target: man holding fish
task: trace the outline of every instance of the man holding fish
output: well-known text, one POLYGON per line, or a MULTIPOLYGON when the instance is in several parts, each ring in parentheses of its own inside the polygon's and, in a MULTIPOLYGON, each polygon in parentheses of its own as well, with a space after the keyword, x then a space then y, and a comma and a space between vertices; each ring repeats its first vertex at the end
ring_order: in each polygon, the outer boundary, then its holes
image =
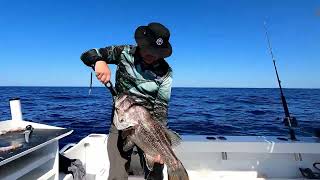
POLYGON ((151 23, 146 26, 139 26, 135 32, 135 38, 137 46, 126 45, 118 46, 110 46, 103 48, 88 50, 81 55, 81 59, 86 65, 94 68, 97 78, 104 84, 109 82, 111 73, 108 64, 116 64, 117 66, 115 87, 118 95, 115 99, 115 105, 112 116, 113 120, 109 133, 108 144, 108 152, 110 163, 109 180, 119 180, 128 179, 128 172, 133 145, 137 145, 139 151, 144 153, 145 160, 142 160, 145 172, 145 179, 163 179, 163 175, 162 171, 164 162, 168 167, 169 179, 188 179, 188 175, 181 163, 174 154, 170 146, 180 139, 175 133, 166 128, 167 121, 168 105, 171 93, 172 79, 172 70, 164 58, 169 57, 172 53, 172 48, 169 42, 170 32, 166 27, 159 23, 151 23), (159 136, 151 136, 155 134, 159 136), (158 147, 159 151, 155 151, 158 147))

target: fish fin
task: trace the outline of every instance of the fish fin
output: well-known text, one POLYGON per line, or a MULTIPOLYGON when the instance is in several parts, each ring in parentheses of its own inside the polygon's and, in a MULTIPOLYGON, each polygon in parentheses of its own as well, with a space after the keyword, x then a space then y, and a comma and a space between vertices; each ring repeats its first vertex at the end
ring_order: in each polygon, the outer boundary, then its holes
POLYGON ((131 141, 129 137, 127 137, 124 143, 123 147, 123 151, 125 151, 125 152, 133 148, 135 144, 133 143, 135 142, 131 141))
POLYGON ((174 168, 171 168, 171 170, 168 166, 168 180, 189 180, 189 178, 188 174, 186 170, 180 161, 179 160, 178 166, 174 168))
POLYGON ((165 128, 166 129, 165 133, 167 138, 170 140, 171 146, 178 146, 181 142, 182 140, 179 134, 176 132, 169 129, 165 128))
POLYGON ((122 131, 121 132, 121 138, 124 139, 123 150, 124 151, 126 152, 127 151, 133 148, 135 144, 134 143, 131 139, 131 137, 134 133, 135 131, 135 127, 131 127, 126 129, 122 131))
POLYGON ((135 130, 135 127, 130 127, 124 130, 122 130, 121 135, 122 139, 125 139, 131 135, 134 134, 135 130))
POLYGON ((147 168, 151 171, 153 170, 154 162, 154 158, 151 156, 147 155, 144 153, 145 160, 147 168))

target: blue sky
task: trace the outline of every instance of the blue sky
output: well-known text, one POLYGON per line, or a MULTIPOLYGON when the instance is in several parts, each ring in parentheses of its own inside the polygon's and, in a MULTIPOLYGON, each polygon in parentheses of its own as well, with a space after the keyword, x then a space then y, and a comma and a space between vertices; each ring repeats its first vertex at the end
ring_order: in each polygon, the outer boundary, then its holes
MULTIPOLYGON (((173 86, 179 87, 277 87, 276 81, 271 59, 267 47, 263 24, 263 20, 267 17, 268 28, 281 79, 284 87, 311 88, 320 88, 320 42, 320 5, 320 1, 271 0, 247 1, 240 0, 220 1, 211 0, 183 1, 105 1, 64 1, 60 0, 34 1, 17 1, 1 0, 0 5, 0 86, 89 86, 89 69, 79 61, 80 54, 87 49, 111 45, 130 44, 135 44, 133 36, 136 27, 151 22, 161 22, 171 30, 171 41, 173 48, 173 55, 167 60, 174 70, 174 77, 173 86)), ((94 84, 100 86, 99 82, 95 80, 94 84)), ((113 73, 116 68, 112 66, 113 73)))

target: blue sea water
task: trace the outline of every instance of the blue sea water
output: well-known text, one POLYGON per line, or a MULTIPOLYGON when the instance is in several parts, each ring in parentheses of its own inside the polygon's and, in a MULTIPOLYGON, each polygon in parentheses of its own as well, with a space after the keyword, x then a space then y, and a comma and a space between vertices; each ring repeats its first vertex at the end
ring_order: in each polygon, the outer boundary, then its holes
MULTIPOLYGON (((283 125, 282 120, 284 114, 280 98, 278 89, 228 88, 173 88, 169 108, 169 114, 168 119, 170 128, 181 134, 220 135, 264 135, 287 136, 288 132, 287 128, 283 125)), ((0 120, 6 120, 11 119, 9 103, 9 99, 15 97, 20 97, 22 105, 24 119, 40 123, 68 128, 74 130, 73 134, 63 140, 63 144, 71 142, 76 142, 91 133, 107 133, 110 125, 111 107, 112 101, 110 93, 104 88, 93 88, 92 95, 88 95, 88 88, 82 87, 0 87, 0 120)), ((312 136, 313 132, 315 128, 320 128, 320 89, 284 89, 291 114, 298 119, 299 126, 296 130, 298 136, 312 136)))

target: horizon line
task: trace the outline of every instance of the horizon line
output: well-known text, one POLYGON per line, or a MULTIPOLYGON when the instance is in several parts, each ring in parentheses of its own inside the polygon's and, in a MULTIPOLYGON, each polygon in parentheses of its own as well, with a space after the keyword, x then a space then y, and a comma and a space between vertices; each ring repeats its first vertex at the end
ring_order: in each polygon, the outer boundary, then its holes
MULTIPOLYGON (((200 86, 202 87, 196 86, 174 86, 171 88, 207 88, 228 89, 226 88, 235 89, 279 89, 279 87, 221 87, 215 86, 217 87, 211 86, 200 86)), ((49 87, 56 88, 62 87, 69 88, 89 88, 89 86, 58 86, 54 85, 50 86, 46 86, 28 85, 27 86, 21 85, 13 85, 15 86, 10 85, 8 86, 0 85, 0 89, 2 87, 25 87, 29 88, 36 87, 41 87, 45 88, 46 87, 51 88, 49 87)), ((314 88, 312 87, 282 87, 282 89, 320 89, 319 87, 314 88)), ((106 88, 103 86, 92 86, 92 88, 106 88)))

